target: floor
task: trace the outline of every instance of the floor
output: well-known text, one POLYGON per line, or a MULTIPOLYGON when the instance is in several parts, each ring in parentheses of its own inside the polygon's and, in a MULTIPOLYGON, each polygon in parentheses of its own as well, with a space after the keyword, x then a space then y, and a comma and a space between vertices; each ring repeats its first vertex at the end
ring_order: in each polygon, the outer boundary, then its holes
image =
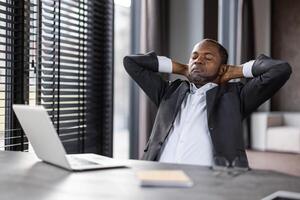
POLYGON ((273 152, 264 152, 251 150, 247 150, 247 154, 250 167, 254 169, 264 169, 277 171, 292 175, 295 175, 300 177, 300 154, 281 153, 273 152))

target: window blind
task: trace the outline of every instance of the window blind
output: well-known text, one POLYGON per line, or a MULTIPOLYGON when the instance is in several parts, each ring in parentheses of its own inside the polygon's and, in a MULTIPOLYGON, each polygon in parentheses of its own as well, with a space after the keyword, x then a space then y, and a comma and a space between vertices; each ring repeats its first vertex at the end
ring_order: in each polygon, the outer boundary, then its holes
POLYGON ((74 1, 63 0, 41 0, 39 5, 41 13, 40 32, 39 42, 41 51, 36 71, 37 71, 38 88, 37 95, 38 102, 46 108, 57 131, 68 153, 93 152, 111 156, 112 136, 112 83, 113 65, 112 61, 113 55, 112 47, 113 43, 113 1, 72 0, 74 1))
POLYGON ((112 157, 113 72, 113 0, 107 0, 0 0, 0 7, 0 90, 0 133, 0 140, 3 144, 0 148, 8 150, 27 150, 28 142, 12 111, 12 104, 16 103, 23 104, 41 104, 46 108, 61 140, 68 153, 92 152, 112 157))
MULTIPOLYGON (((25 13, 31 13, 24 10, 26 9, 30 10, 32 6, 29 1, 7 0, 1 0, 0 3, 0 150, 20 150, 22 151, 27 150, 28 144, 27 140, 14 115, 12 109, 12 104, 16 103, 21 104, 28 100, 27 95, 28 95, 26 82, 28 78, 28 69, 25 68, 29 64, 25 58, 29 56, 30 46, 25 41, 30 41, 30 37, 25 28, 26 24, 30 21, 30 17, 26 16, 25 13)), ((29 24, 27 28, 31 28, 29 24)))

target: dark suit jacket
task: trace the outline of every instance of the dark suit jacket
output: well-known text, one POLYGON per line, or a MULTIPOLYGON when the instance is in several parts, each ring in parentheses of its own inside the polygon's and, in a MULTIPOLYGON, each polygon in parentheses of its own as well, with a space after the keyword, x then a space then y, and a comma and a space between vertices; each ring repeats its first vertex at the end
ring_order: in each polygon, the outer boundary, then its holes
MULTIPOLYGON (((208 125, 212 141, 214 161, 216 165, 220 165, 235 164, 236 166, 247 167, 248 163, 245 151, 242 132, 242 120, 248 116, 252 112, 260 105, 272 96, 275 92, 279 90, 289 78, 292 71, 290 65, 284 61, 272 59, 264 55, 260 55, 254 62, 252 69, 253 78, 245 84, 238 82, 234 82, 218 86, 206 92, 207 112, 207 120, 199 123, 208 123, 208 125)), ((164 80, 158 72, 158 60, 154 51, 144 55, 133 55, 124 57, 123 62, 126 70, 129 74, 137 83, 155 104, 158 108, 158 110, 151 134, 144 150, 144 155, 142 159, 156 161, 161 149, 171 129, 182 102, 187 92, 189 92, 189 82, 178 79, 172 82, 164 80)))

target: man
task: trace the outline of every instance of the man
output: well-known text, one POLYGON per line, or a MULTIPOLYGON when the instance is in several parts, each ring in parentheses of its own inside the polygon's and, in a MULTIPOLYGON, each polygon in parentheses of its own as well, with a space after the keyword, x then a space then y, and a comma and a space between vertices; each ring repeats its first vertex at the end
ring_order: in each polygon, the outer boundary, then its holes
POLYGON ((144 150, 143 159, 163 162, 193 164, 208 166, 219 165, 230 167, 248 167, 247 157, 245 152, 242 131, 242 120, 251 114, 255 109, 269 98, 285 84, 291 73, 291 68, 287 62, 272 59, 264 55, 260 55, 256 60, 250 61, 240 66, 227 65, 228 56, 226 49, 216 41, 209 39, 205 39, 194 46, 188 65, 178 63, 165 57, 158 56, 153 52, 143 55, 133 55, 124 57, 124 65, 126 70, 156 105, 158 110, 150 138, 144 150), (164 80, 158 72, 164 72, 178 74, 186 76, 188 81, 178 79, 172 82, 164 80), (252 79, 244 85, 240 82, 228 82, 229 80, 244 77, 252 79))

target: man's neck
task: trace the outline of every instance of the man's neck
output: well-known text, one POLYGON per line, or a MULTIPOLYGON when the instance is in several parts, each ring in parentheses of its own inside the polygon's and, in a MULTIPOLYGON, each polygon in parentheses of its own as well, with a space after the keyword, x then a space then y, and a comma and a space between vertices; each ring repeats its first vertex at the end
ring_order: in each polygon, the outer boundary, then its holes
POLYGON ((210 82, 194 83, 192 82, 197 88, 199 88, 207 84, 208 83, 214 83, 218 85, 219 85, 219 82, 215 80, 210 82))

